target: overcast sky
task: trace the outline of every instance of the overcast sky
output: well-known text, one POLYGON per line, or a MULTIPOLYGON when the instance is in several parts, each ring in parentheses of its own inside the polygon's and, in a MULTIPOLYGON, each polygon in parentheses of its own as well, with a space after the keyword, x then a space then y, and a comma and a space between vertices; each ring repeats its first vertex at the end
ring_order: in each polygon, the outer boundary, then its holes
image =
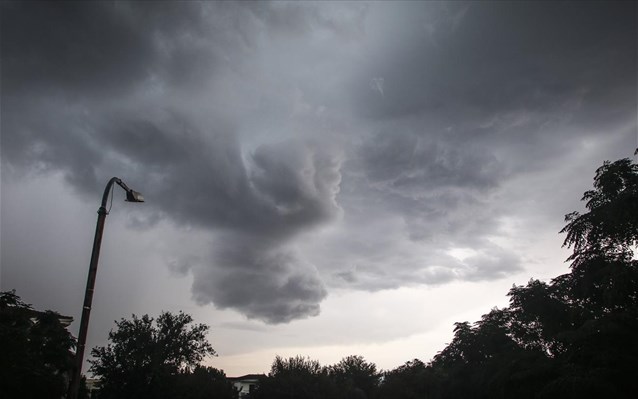
POLYGON ((123 203, 124 192, 116 186, 106 226, 87 345, 104 345, 114 320, 131 315, 183 310, 212 328, 208 339, 221 356, 206 361, 231 376, 267 371, 275 355, 307 355, 329 365, 350 354, 359 354, 387 370, 416 357, 427 361, 451 340, 454 321, 475 321, 495 306, 506 306, 508 288, 533 278, 548 279, 568 271, 560 231, 565 213, 583 208, 579 201, 602 162, 632 156, 637 144, 637 7, 635 2, 372 2, 73 2, 69 3, 3 2, 1 64, 1 290, 14 289, 28 303, 75 317, 71 330, 76 334, 101 193, 110 177, 117 176, 146 197, 146 204, 123 203))

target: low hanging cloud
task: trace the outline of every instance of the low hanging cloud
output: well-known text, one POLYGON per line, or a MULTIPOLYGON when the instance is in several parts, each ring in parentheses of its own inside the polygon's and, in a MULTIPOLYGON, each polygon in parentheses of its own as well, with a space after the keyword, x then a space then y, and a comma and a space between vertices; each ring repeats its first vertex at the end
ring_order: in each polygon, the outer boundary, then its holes
POLYGON ((250 196, 243 205, 236 204, 227 209, 239 214, 254 215, 251 219, 233 223, 229 232, 218 237, 212 256, 213 267, 200 265, 191 269, 194 277, 193 292, 195 300, 201 304, 212 303, 221 308, 232 308, 240 311, 248 317, 262 320, 268 323, 282 323, 319 314, 321 301, 326 297, 327 291, 314 266, 301 258, 292 250, 287 248, 288 241, 307 229, 336 217, 340 210, 335 200, 339 189, 341 160, 339 152, 331 152, 317 145, 294 141, 260 147, 252 154, 252 166, 248 183, 250 196))
POLYGON ((276 246, 263 237, 252 237, 229 235, 219 238, 213 256, 214 267, 203 265, 192 269, 194 277, 193 292, 195 300, 201 304, 213 303, 220 308, 231 308, 239 310, 248 317, 262 320, 268 323, 282 323, 301 318, 318 315, 320 311, 320 302, 327 296, 327 291, 314 266, 302 260, 292 251, 276 246))
MULTIPOLYGON (((147 206, 180 223, 218 231, 210 258, 186 267, 193 275, 193 296, 199 304, 211 303, 220 308, 232 308, 250 317, 270 323, 279 323, 319 314, 319 303, 326 297, 327 291, 314 266, 287 248, 289 241, 311 228, 334 219, 341 211, 336 202, 341 177, 340 172, 342 155, 338 149, 315 142, 300 140, 291 140, 260 146, 251 153, 246 164, 235 135, 224 133, 209 135, 206 140, 190 131, 180 133, 178 128, 170 124, 160 127, 151 123, 134 122, 132 126, 140 137, 150 134, 158 139, 143 139, 152 146, 128 147, 127 151, 117 148, 117 141, 110 141, 119 157, 125 157, 126 172, 133 179, 151 178, 145 181, 145 193, 150 200, 147 206)), ((126 131, 123 137, 136 136, 126 131)))

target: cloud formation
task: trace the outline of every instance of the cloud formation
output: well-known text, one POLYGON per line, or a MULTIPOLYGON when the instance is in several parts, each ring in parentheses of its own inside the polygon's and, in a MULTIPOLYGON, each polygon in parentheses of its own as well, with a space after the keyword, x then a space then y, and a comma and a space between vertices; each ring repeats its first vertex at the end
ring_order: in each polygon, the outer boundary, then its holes
POLYGON ((3 29, 7 45, 3 47, 3 80, 5 84, 3 159, 18 167, 64 171, 69 182, 84 194, 96 192, 107 178, 104 172, 125 177, 131 186, 143 187, 151 211, 133 221, 140 227, 150 227, 163 217, 184 224, 222 231, 220 248, 205 265, 190 266, 194 277, 193 294, 198 302, 237 309, 246 315, 275 323, 316 314, 327 292, 312 265, 305 264, 282 246, 297 233, 332 218, 340 211, 335 201, 340 181, 341 152, 316 140, 292 139, 258 146, 252 153, 244 153, 232 126, 224 117, 214 116, 214 127, 201 128, 203 118, 189 118, 179 101, 157 99, 163 90, 186 90, 215 75, 215 67, 224 57, 223 48, 246 32, 240 31, 233 37, 212 35, 222 28, 206 18, 208 12, 239 15, 247 11, 233 8, 222 10, 216 4, 191 3, 176 7, 168 4, 146 5, 138 3, 64 4, 60 7, 44 4, 4 4, 3 29))
POLYGON ((579 160, 578 150, 591 141, 627 135, 621 127, 635 123, 636 38, 635 5, 500 3, 441 3, 133 2, 61 3, 2 3, 2 173, 61 172, 80 196, 96 195, 113 174, 145 193, 149 203, 130 215, 130 226, 151 231, 162 220, 208 233, 212 244, 209 253, 191 254, 175 249, 174 270, 193 273, 192 297, 200 304, 211 303, 269 323, 281 323, 319 314, 320 304, 332 287, 372 291, 424 284, 435 285, 457 280, 481 281, 502 278, 521 269, 522 257, 496 239, 505 235, 502 220, 516 212, 524 194, 511 192, 514 182, 533 173, 547 173, 569 159, 579 160), (449 255, 459 248, 472 248, 472 254, 462 259, 449 255))

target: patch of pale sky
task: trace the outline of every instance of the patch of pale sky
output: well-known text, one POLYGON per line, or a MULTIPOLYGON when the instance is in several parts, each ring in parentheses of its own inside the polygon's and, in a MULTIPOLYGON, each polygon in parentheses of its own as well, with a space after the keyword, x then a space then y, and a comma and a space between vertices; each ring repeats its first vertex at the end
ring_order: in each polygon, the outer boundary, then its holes
MULTIPOLYGON (((265 342, 269 349, 227 350, 220 349, 220 356, 208 361, 213 366, 234 371, 235 375, 256 372, 267 372, 276 354, 284 357, 302 355, 318 360, 324 365, 333 364, 349 354, 359 354, 383 369, 392 369, 415 357, 428 361, 451 340, 454 321, 475 321, 495 306, 502 307, 507 304, 506 292, 512 285, 504 281, 486 283, 457 282, 445 287, 426 288, 418 287, 381 291, 376 293, 354 292, 331 295, 322 305, 323 310, 320 318, 304 320, 283 328, 275 327, 267 332, 242 335, 247 347, 257 347, 253 341, 265 342), (354 312, 365 313, 367 318, 354 322, 350 317, 354 312), (299 345, 303 337, 314 344, 299 345), (365 337, 371 332, 379 338, 365 337)), ((219 338, 223 332, 214 334, 219 338)))

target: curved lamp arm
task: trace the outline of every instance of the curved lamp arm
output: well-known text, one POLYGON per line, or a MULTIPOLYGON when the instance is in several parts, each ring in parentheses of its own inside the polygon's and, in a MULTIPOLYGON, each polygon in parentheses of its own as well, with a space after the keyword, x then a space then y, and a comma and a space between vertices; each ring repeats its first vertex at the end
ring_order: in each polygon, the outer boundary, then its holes
POLYGON ((144 198, 142 194, 129 188, 121 179, 117 177, 112 177, 109 181, 106 186, 103 194, 102 199, 100 210, 98 210, 98 214, 103 208, 105 212, 108 199, 111 190, 114 183, 117 183, 121 188, 125 190, 126 194, 126 202, 144 202, 144 198))

